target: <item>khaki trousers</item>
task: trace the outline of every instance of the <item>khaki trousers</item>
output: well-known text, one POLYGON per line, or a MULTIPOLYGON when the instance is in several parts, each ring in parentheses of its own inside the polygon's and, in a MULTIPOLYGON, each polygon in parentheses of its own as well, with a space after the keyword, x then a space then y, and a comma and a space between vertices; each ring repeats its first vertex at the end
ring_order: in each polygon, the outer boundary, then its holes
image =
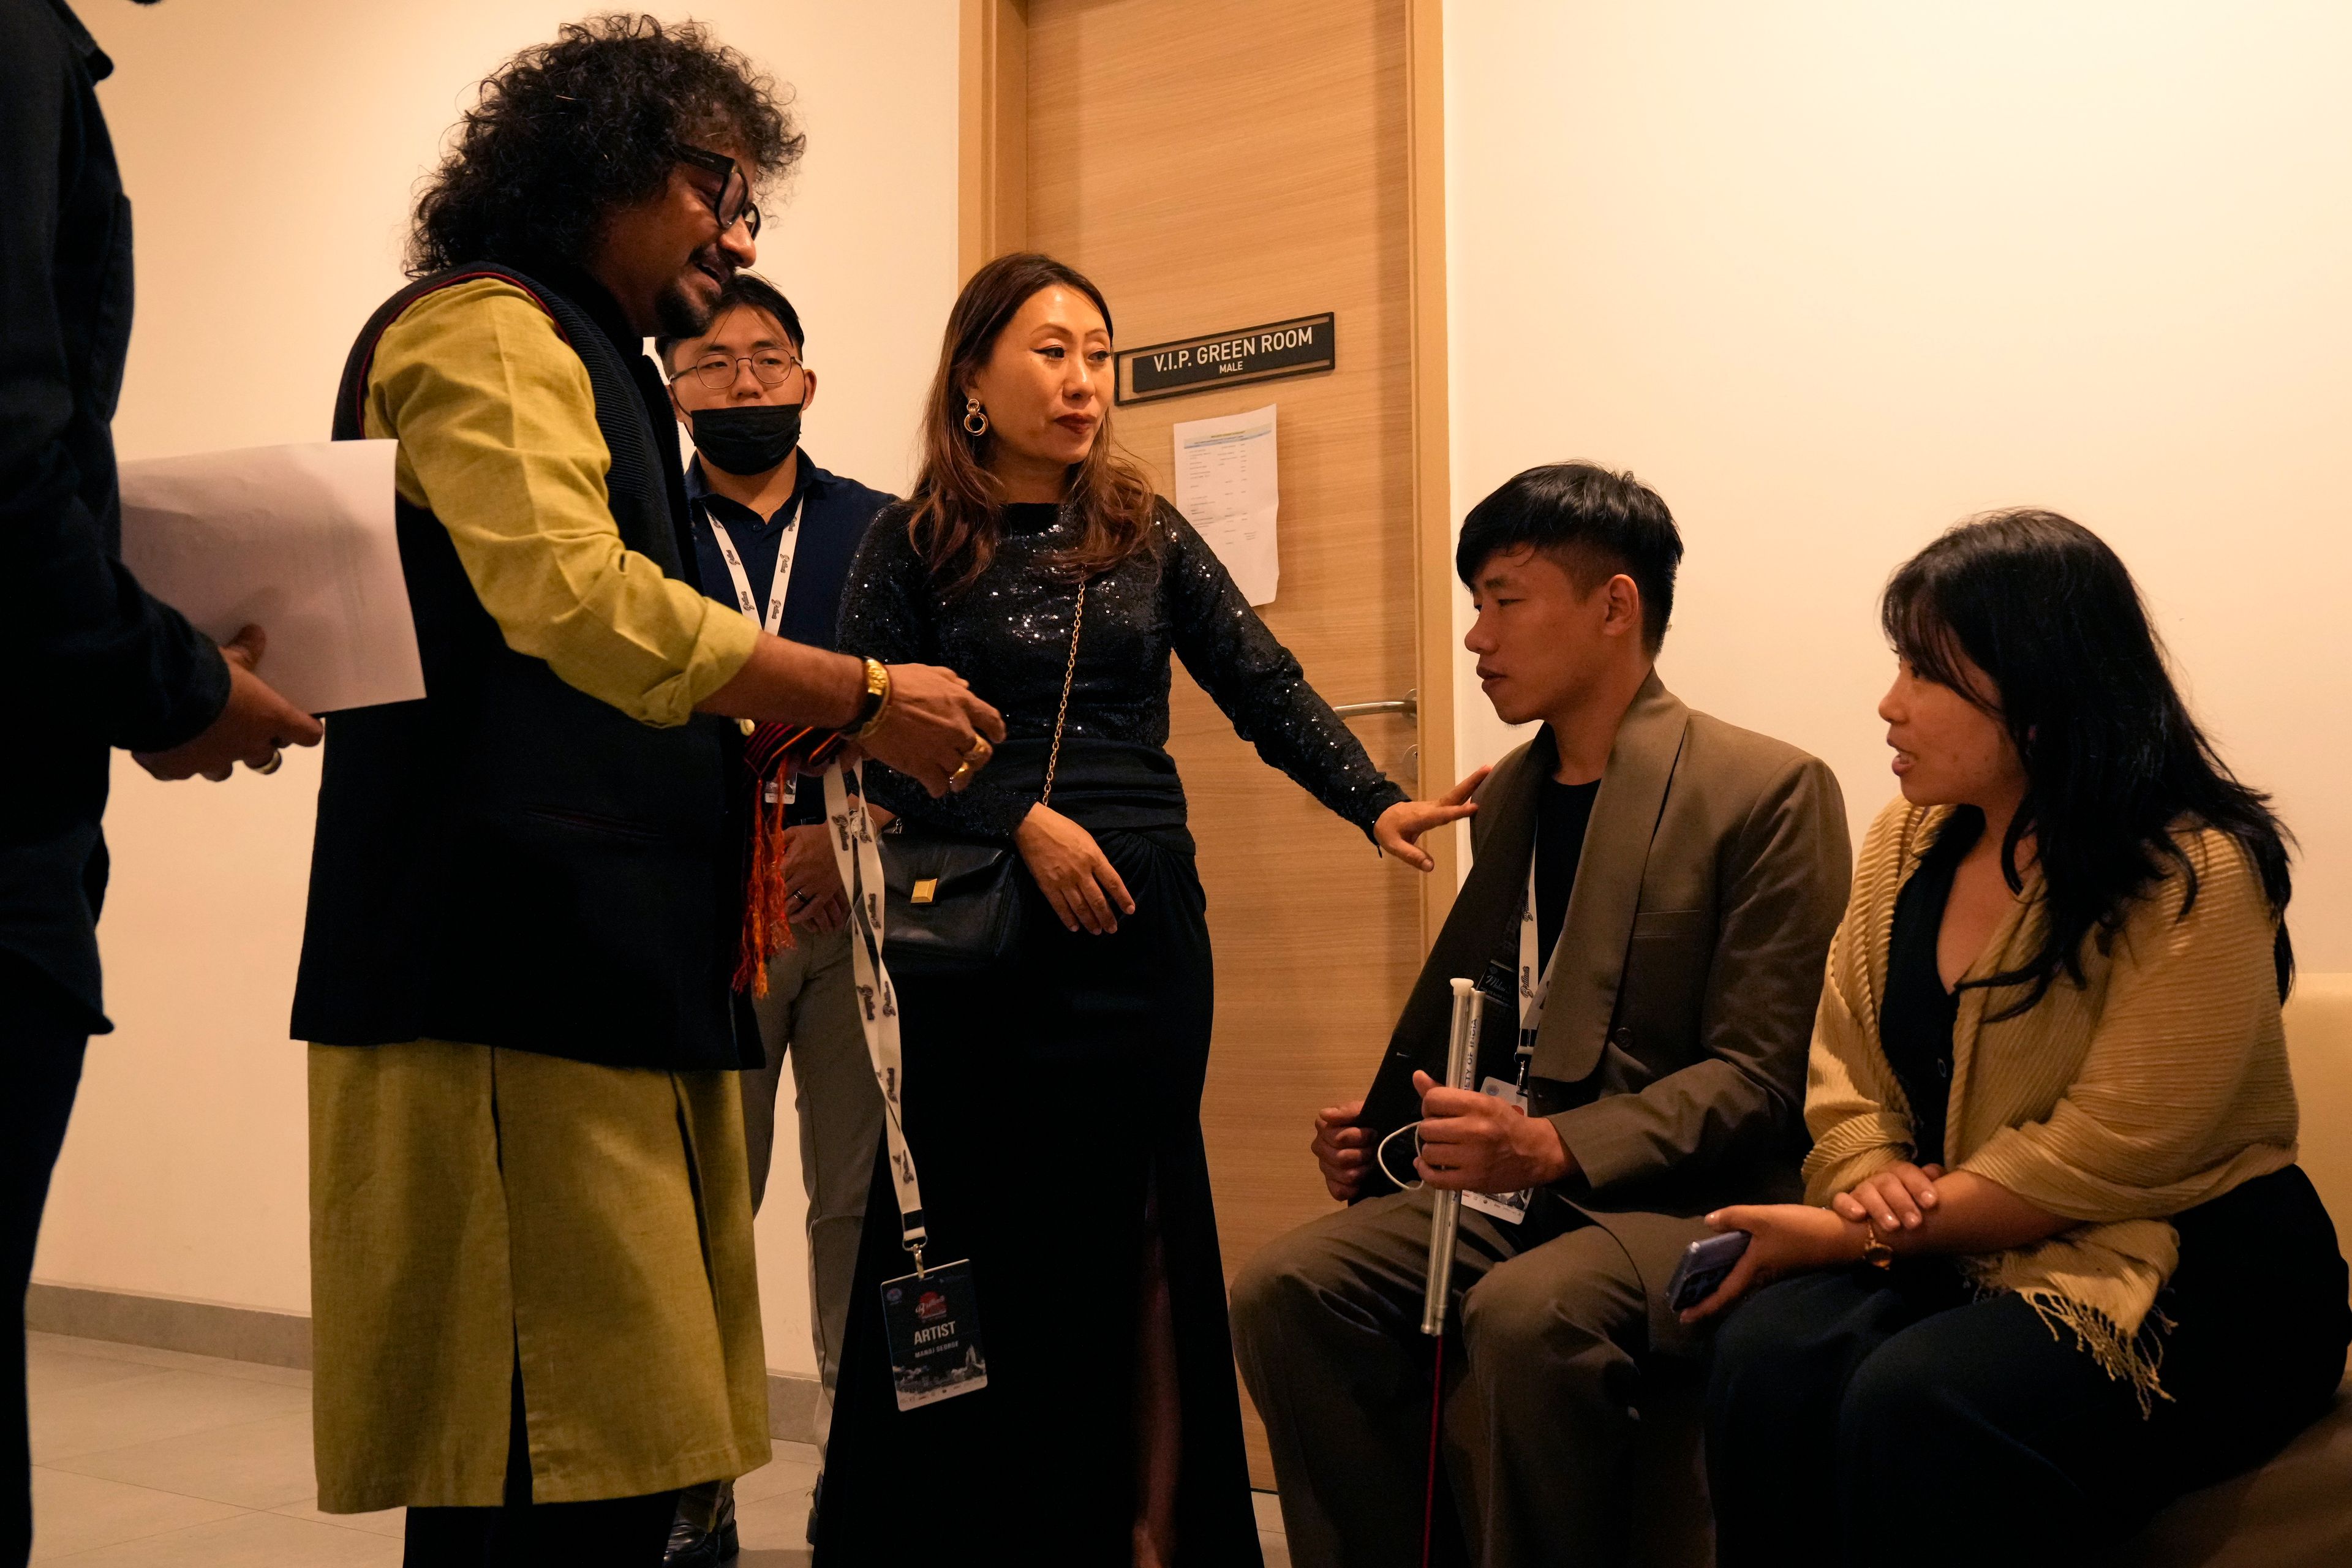
POLYGON ((788 1057, 795 1092, 802 1178, 808 1206, 806 1222, 812 1330, 822 1380, 815 1430, 821 1449, 828 1429, 868 1188, 883 1122, 883 1105, 873 1076, 857 1007, 847 926, 825 935, 795 927, 795 946, 778 952, 770 963, 768 995, 754 1001, 764 1050, 764 1067, 743 1076, 743 1115, 754 1209, 763 1198, 772 1160, 777 1102, 788 1057))
MULTIPOLYGON (((1649 1328, 1641 1276, 1617 1239, 1557 1200, 1544 1200, 1526 1223, 1529 1233, 1463 1210, 1445 1359, 1439 1530, 1457 1518, 1460 1544, 1441 1539, 1432 1559, 1508 1568, 1621 1563, 1626 1552, 1649 1328)), ((1371 1199, 1279 1237, 1243 1268, 1232 1289, 1232 1317, 1240 1368, 1268 1429, 1292 1562, 1303 1568, 1412 1568, 1421 1561, 1433 1342, 1420 1333, 1430 1218, 1427 1191, 1371 1199)))

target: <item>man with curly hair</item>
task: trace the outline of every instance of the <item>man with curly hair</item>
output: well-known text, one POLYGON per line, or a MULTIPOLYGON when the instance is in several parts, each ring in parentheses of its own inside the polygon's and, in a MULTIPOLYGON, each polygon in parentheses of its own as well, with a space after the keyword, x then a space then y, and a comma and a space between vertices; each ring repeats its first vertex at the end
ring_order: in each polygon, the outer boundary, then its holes
POLYGON ((768 1458, 766 1396, 738 1073, 762 1062, 757 1028, 730 981, 751 941, 741 891, 753 799, 739 721, 852 731, 864 750, 944 791, 968 782, 1003 731, 996 714, 943 668, 881 666, 778 638, 700 592, 666 389, 642 339, 700 331, 733 272, 754 258, 757 185, 789 170, 803 148, 771 83, 700 27, 619 14, 566 26, 490 77, 417 204, 409 285, 376 311, 354 344, 335 408, 338 437, 396 437, 399 531, 429 697, 331 719, 294 1026, 309 1050, 318 1506, 335 1513, 406 1507, 408 1563, 658 1564, 679 1489, 750 1471, 768 1458))

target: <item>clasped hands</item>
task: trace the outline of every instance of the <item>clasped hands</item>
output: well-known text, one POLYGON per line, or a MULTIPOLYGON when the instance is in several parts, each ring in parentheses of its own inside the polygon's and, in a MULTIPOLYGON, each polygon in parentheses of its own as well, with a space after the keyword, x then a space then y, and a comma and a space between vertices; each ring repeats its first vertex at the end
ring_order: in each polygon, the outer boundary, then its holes
MULTIPOLYGON (((1577 1166, 1553 1125, 1493 1096, 1441 1086, 1425 1072, 1415 1072, 1413 1082, 1422 1096, 1423 1118, 1416 1131, 1419 1149, 1412 1166, 1423 1183, 1436 1189, 1503 1194, 1549 1184, 1574 1173, 1577 1166)), ((1361 1123, 1364 1102, 1360 1100, 1319 1110, 1310 1148, 1333 1198, 1350 1202, 1360 1193, 1373 1155, 1374 1133, 1361 1123)))
POLYGON ((1884 1242, 1919 1229, 1939 1204, 1935 1184, 1945 1174, 1943 1167, 1898 1163, 1876 1173, 1833 1197, 1828 1208, 1801 1204, 1733 1205, 1706 1215, 1706 1222, 1718 1232, 1746 1231, 1753 1237, 1747 1250, 1716 1292, 1680 1316, 1687 1324, 1720 1314, 1750 1290, 1793 1274, 1845 1266, 1861 1260, 1874 1226, 1884 1242))

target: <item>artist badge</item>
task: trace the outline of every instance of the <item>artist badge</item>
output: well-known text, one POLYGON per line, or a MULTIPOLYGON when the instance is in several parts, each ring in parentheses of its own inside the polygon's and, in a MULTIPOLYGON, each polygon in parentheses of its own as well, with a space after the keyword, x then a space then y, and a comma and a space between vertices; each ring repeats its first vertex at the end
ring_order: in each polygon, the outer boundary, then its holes
POLYGON ((887 1280, 880 1286, 898 1408, 903 1412, 984 1388, 988 1383, 971 1265, 967 1258, 887 1280))

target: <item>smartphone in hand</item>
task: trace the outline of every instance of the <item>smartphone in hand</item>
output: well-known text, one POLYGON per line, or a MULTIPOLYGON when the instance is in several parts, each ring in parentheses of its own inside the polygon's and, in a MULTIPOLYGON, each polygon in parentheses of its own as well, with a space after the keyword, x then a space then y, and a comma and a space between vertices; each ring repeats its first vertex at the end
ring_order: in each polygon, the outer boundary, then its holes
POLYGON ((1678 1314, 1698 1305, 1713 1294, 1729 1274, 1752 1240, 1749 1232, 1733 1231, 1691 1242, 1680 1259, 1668 1284, 1669 1308, 1678 1314))

